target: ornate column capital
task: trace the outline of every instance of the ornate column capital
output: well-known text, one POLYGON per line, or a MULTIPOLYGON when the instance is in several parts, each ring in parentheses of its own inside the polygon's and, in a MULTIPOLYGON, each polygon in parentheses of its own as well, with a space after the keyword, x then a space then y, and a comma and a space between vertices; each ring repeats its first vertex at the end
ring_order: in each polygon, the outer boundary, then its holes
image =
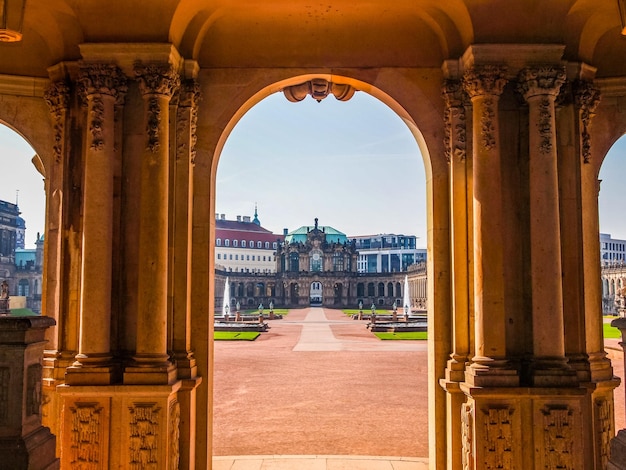
POLYGON ((473 67, 465 72, 463 79, 463 86, 468 95, 472 98, 486 95, 497 96, 501 95, 507 82, 505 77, 506 67, 499 65, 481 65, 473 67))
POLYGON ((527 67, 521 70, 518 76, 518 89, 527 101, 531 97, 541 95, 548 95, 556 97, 566 79, 565 67, 561 66, 557 66, 545 65, 547 66, 527 67))
POLYGON ((56 114, 58 111, 69 108, 69 103, 70 89, 68 84, 64 81, 55 81, 49 85, 44 94, 44 100, 49 107, 52 114, 56 114))
POLYGON ((200 87, 196 80, 192 79, 181 81, 179 93, 179 106, 184 107, 196 107, 201 99, 200 87))
POLYGON ((135 74, 138 81, 140 90, 143 95, 162 95, 171 98, 175 92, 179 89, 181 81, 179 76, 170 65, 143 64, 139 63, 135 65, 135 74))
POLYGON ((117 99, 124 95, 127 91, 127 82, 126 78, 118 67, 112 64, 82 64, 81 71, 78 81, 82 96, 88 97, 94 95, 106 95, 111 96, 117 99))
POLYGON ((58 164, 62 161, 63 145, 63 136, 65 125, 65 116, 69 108, 70 94, 70 86, 64 81, 56 81, 51 83, 44 93, 44 99, 49 108, 54 121, 54 140, 53 149, 55 160, 58 164))

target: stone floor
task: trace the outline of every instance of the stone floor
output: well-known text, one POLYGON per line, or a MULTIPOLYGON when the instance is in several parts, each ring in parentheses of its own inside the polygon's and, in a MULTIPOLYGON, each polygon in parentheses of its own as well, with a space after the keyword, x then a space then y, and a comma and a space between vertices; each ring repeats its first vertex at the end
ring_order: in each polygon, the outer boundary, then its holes
POLYGON ((278 456, 253 456, 213 457, 213 470, 428 470, 428 460, 423 458, 397 457, 349 456, 327 456, 319 455, 315 456, 282 455, 278 456))

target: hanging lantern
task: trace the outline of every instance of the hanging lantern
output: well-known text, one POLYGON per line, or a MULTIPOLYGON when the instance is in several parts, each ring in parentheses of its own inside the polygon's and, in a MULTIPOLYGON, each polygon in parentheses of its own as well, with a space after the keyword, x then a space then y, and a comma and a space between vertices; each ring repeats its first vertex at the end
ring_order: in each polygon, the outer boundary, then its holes
POLYGON ((0 0, 0 42, 17 42, 21 41, 25 6, 26 0, 0 0))

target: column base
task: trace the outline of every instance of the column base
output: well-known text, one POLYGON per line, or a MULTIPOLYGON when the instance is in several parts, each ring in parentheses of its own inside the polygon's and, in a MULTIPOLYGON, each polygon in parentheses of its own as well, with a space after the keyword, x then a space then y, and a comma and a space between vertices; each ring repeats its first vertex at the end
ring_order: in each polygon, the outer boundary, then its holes
POLYGON ((60 467, 60 462, 56 455, 56 438, 47 427, 42 427, 24 437, 14 438, 0 438, 0 454, 2 457, 0 464, 0 468, 4 468, 14 470, 58 470, 60 467))
POLYGON ((75 363, 66 369, 65 376, 65 382, 69 385, 108 385, 117 383, 121 380, 119 368, 113 365, 91 366, 79 365, 75 363))
POLYGON ((517 387, 519 384, 519 376, 517 370, 506 367, 505 361, 494 361, 488 364, 484 362, 478 363, 473 363, 465 370, 465 382, 474 387, 517 387))
MULTIPOLYGON (((187 441, 182 448, 180 444, 181 416, 195 416, 195 403, 184 403, 182 410, 179 398, 182 382, 178 381, 173 384, 167 385, 57 386, 60 403, 60 456, 62 468, 179 468, 180 452, 188 446, 187 441)), ((191 433, 195 428, 190 423, 191 433)))
POLYGON ((626 429, 621 429, 618 433, 611 441, 610 446, 610 458, 608 463, 607 470, 626 470, 626 429))
POLYGON ((467 399, 461 409, 462 462, 465 468, 509 468, 522 469, 565 468, 580 469, 594 468, 593 445, 589 445, 586 432, 593 427, 592 411, 589 406, 590 394, 585 388, 531 388, 527 387, 507 388, 478 388, 462 383, 460 387, 467 399))
POLYGON ((530 385, 536 387, 576 387, 578 383, 577 373, 567 364, 567 360, 563 357, 540 357, 533 359, 529 365, 529 373, 530 385))
POLYGON ((151 365, 133 364, 126 367, 123 374, 123 383, 127 385, 149 385, 151 384, 156 385, 173 384, 177 379, 177 368, 171 363, 168 362, 163 364, 151 365))

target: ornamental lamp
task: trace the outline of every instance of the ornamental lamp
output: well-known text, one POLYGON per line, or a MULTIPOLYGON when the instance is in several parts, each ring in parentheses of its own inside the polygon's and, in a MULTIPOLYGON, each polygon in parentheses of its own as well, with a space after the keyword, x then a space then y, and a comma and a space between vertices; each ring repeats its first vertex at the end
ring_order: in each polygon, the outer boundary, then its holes
POLYGON ((24 15, 26 0, 0 0, 0 42, 18 42, 22 40, 22 31, 24 15))

